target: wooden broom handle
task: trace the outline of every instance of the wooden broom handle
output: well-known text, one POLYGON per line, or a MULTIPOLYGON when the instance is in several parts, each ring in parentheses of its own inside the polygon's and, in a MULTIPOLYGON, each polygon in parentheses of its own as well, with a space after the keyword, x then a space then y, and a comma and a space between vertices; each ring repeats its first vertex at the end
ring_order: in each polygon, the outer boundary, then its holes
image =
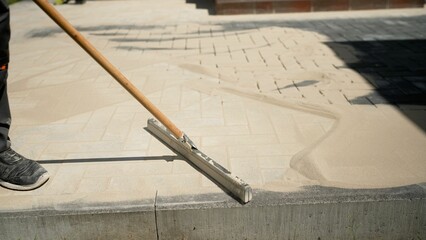
POLYGON ((32 0, 55 22, 73 39, 97 62, 116 80, 136 99, 158 120, 166 127, 178 139, 183 137, 183 132, 179 129, 147 98, 113 65, 85 38, 46 0, 32 0))

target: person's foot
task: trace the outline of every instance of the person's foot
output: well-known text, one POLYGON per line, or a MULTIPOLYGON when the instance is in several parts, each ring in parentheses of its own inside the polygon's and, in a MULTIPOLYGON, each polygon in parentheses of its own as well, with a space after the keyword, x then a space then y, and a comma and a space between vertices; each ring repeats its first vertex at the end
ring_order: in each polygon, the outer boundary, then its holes
POLYGON ((10 148, 0 153, 0 186, 10 189, 15 190, 32 190, 37 188, 41 186, 49 179, 49 175, 47 171, 41 165, 34 161, 28 159, 17 153, 10 148))

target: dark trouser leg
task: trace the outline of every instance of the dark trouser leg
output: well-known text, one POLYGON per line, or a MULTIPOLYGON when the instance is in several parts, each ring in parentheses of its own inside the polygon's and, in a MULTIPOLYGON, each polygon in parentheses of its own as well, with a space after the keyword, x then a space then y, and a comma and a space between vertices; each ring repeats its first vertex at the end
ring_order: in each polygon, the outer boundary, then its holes
POLYGON ((10 147, 10 143, 8 139, 9 128, 11 123, 11 117, 7 93, 7 77, 8 75, 6 67, 9 61, 9 51, 10 29, 10 23, 9 8, 6 0, 0 0, 0 68, 1 66, 0 75, 0 152, 5 150, 10 147))
POLYGON ((10 111, 8 98, 7 93, 7 70, 3 71, 0 71, 0 152, 5 150, 9 148, 10 146, 10 142, 8 139, 9 130, 11 123, 11 115, 10 111))
POLYGON ((10 17, 9 8, 7 2, 7 0, 0 0, 0 66, 3 65, 8 64, 9 60, 9 50, 10 30, 10 17))

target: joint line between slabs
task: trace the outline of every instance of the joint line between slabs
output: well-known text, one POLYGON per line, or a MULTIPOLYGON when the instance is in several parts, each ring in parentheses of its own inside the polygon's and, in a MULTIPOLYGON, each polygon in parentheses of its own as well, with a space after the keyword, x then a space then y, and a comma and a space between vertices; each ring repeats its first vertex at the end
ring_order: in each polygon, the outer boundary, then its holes
POLYGON ((157 204, 158 190, 156 190, 156 192, 154 202, 154 211, 155 223, 155 227, 157 240, 159 240, 159 231, 158 226, 157 211, 157 204))

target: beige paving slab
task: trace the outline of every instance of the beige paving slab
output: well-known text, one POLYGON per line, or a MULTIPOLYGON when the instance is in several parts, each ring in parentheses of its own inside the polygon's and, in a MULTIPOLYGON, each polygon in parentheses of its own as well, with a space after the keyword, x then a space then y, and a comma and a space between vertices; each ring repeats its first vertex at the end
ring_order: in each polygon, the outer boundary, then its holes
MULTIPOLYGON (((398 110, 353 106, 347 101, 368 91, 374 91, 364 78, 351 69, 336 68, 344 63, 323 43, 332 39, 323 32, 294 27, 285 23, 344 17, 336 13, 218 17, 208 15, 206 10, 197 10, 194 5, 174 0, 160 1, 90 2, 79 7, 68 5, 56 7, 74 24, 156 104, 209 155, 256 188, 285 191, 287 186, 314 184, 345 187, 384 187, 417 183, 425 181, 423 157, 424 134, 405 120, 398 110), (387 129, 396 129, 402 125, 406 131, 398 130, 392 133, 383 146, 377 146, 387 129), (391 122, 382 126, 379 121, 391 122), (391 153, 392 159, 383 162, 391 153)), ((151 115, 140 106, 92 60, 30 2, 23 2, 12 6, 12 26, 14 30, 11 44, 12 60, 10 65, 9 92, 14 119, 11 133, 14 149, 39 161, 51 172, 51 178, 45 186, 33 192, 17 193, 0 188, 0 200, 3 209, 23 209, 35 206, 46 206, 77 201, 92 203, 98 201, 119 201, 139 199, 153 199, 158 194, 166 196, 220 192, 223 191, 144 130, 146 121, 151 115), (16 204, 10 201, 12 195, 16 204)), ((423 11, 402 11, 377 12, 378 16, 423 15, 423 11)), ((357 12, 350 16, 372 18, 368 12, 357 12)), ((375 104, 383 101, 378 97, 371 100, 375 104)), ((348 53, 348 60, 358 60, 348 53)))

